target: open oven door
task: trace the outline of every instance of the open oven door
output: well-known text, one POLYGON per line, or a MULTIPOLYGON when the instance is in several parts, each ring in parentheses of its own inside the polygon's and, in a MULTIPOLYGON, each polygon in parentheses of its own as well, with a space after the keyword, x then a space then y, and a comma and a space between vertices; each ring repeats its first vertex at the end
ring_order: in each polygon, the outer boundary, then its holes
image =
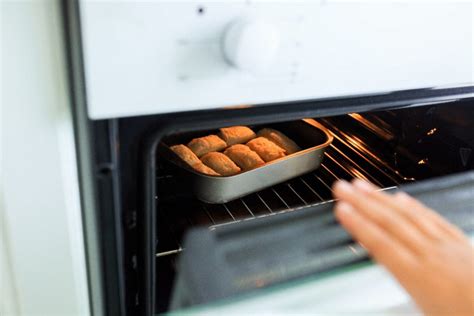
MULTIPOLYGON (((198 228, 189 232, 184 243, 186 250, 181 257, 178 277, 175 285, 172 309, 188 308, 188 312, 211 314, 240 313, 296 313, 300 314, 319 313, 418 313, 409 297, 390 275, 382 267, 371 264, 364 249, 352 241, 351 237, 336 223, 332 214, 333 201, 304 211, 286 213, 261 220, 248 221, 212 230, 198 228)), ((401 186, 400 189, 419 199, 474 238, 474 172, 459 174, 401 186)))

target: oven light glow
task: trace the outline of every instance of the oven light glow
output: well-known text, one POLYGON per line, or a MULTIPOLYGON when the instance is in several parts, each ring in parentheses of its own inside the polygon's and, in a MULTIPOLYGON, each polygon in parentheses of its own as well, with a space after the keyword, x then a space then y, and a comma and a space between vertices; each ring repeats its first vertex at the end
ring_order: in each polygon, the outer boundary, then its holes
POLYGON ((389 131, 378 124, 376 124, 370 120, 357 113, 349 113, 348 115, 352 118, 356 120, 370 130, 375 133, 381 136, 384 140, 389 140, 393 139, 393 135, 389 131))
POLYGON ((241 105, 238 105, 226 106, 221 109, 229 110, 240 109, 250 108, 253 106, 249 104, 239 104, 241 105))
POLYGON ((423 159, 419 161, 418 160, 418 165, 424 165, 428 162, 428 158, 425 158, 423 159))
POLYGON ((363 118, 360 114, 356 113, 349 113, 348 115, 357 120, 362 120, 363 118))

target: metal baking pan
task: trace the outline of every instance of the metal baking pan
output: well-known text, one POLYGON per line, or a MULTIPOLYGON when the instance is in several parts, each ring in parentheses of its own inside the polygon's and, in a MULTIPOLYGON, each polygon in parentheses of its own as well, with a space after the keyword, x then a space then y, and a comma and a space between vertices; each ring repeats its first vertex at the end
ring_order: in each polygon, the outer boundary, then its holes
POLYGON ((303 120, 258 126, 249 126, 256 132, 266 126, 280 131, 296 142, 303 149, 298 152, 270 162, 261 167, 231 176, 222 177, 205 175, 195 171, 177 156, 169 147, 176 144, 186 144, 193 138, 217 133, 217 131, 204 131, 178 134, 167 137, 160 144, 159 151, 160 155, 186 171, 192 183, 193 192, 198 199, 207 203, 218 204, 227 202, 285 181, 309 172, 318 168, 323 158, 325 150, 331 143, 333 138, 327 129, 313 119, 305 119, 303 120))

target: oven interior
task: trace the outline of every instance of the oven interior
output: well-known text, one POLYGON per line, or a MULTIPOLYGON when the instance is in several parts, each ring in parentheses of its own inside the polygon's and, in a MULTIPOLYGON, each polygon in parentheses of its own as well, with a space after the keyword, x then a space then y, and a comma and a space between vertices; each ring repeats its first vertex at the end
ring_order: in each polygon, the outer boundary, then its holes
MULTIPOLYGON (((370 181, 385 189, 394 188, 404 184, 467 171, 474 169, 474 160, 471 153, 474 147, 474 109, 472 100, 466 100, 420 106, 408 106, 386 110, 350 113, 332 116, 310 111, 301 113, 280 111, 263 115, 251 115, 251 109, 239 116, 229 114, 225 117, 218 117, 215 112, 191 117, 180 114, 111 120, 95 123, 96 135, 107 135, 108 139, 95 138, 96 162, 102 156, 104 161, 116 160, 119 172, 117 197, 123 229, 123 264, 125 307, 129 314, 148 310, 148 314, 168 311, 178 261, 183 250, 182 239, 186 231, 197 226, 215 229, 258 219, 263 220, 291 212, 298 212, 332 200, 331 185, 338 179, 362 178, 370 181), (265 126, 312 117, 329 130, 335 139, 326 151, 322 164, 314 171, 224 204, 206 204, 196 199, 188 188, 189 182, 185 173, 162 157, 156 149, 157 144, 169 137, 200 134, 204 131, 214 131, 220 127, 232 125, 256 125, 265 126), (115 144, 108 152, 106 144, 115 144), (154 305, 149 305, 150 295, 154 305)), ((97 170, 100 179, 106 178, 109 163, 98 163, 97 170)), ((337 235, 331 244, 350 243, 350 239, 337 235)), ((333 221, 327 225, 338 225, 333 221)), ((102 194, 109 194, 102 188, 102 194)), ((322 222, 328 217, 321 217, 322 222)))
POLYGON ((383 188, 393 188, 406 183, 428 179, 473 169, 474 163, 471 154, 474 143, 474 109, 468 101, 434 106, 426 106, 365 113, 353 113, 330 117, 320 117, 315 119, 328 129, 335 138, 326 152, 321 166, 316 170, 277 185, 224 204, 206 204, 196 199, 187 187, 189 181, 176 166, 156 155, 156 173, 154 177, 156 190, 154 200, 156 209, 155 270, 155 312, 161 312, 168 309, 178 259, 183 249, 181 241, 185 232, 192 227, 203 226, 215 229, 222 225, 234 225, 239 222, 296 211, 308 207, 324 203, 332 199, 331 186, 338 179, 361 178, 372 182, 383 188))

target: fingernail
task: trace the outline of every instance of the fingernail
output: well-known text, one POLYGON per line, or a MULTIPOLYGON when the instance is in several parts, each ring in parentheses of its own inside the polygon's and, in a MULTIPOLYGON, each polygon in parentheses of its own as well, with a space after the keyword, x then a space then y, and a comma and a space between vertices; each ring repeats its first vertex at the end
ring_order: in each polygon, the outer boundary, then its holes
POLYGON ((356 179, 353 181, 353 185, 358 189, 364 192, 369 193, 374 191, 374 187, 368 182, 360 179, 356 179))
POLYGON ((351 205, 345 202, 340 201, 339 203, 338 201, 335 207, 335 210, 336 214, 348 214, 353 212, 353 209, 351 205))
POLYGON ((402 191, 398 191, 395 195, 395 196, 403 201, 404 199, 405 201, 410 199, 410 196, 406 193, 402 191))
POLYGON ((346 192, 348 193, 353 191, 353 189, 350 183, 344 180, 338 180, 334 185, 334 190, 337 191, 342 192, 346 192))

